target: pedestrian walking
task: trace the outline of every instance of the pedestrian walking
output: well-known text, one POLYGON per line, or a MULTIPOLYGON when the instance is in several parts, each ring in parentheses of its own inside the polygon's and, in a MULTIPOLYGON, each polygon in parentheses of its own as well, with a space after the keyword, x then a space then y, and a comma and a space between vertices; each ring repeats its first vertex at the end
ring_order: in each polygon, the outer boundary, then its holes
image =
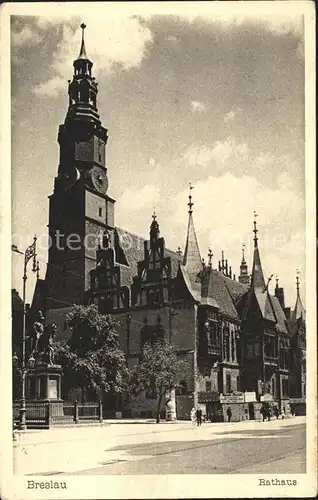
POLYGON ((229 422, 231 422, 232 412, 230 407, 228 407, 226 413, 227 413, 228 421, 229 422))
POLYGON ((197 426, 201 426, 202 422, 202 411, 199 407, 196 411, 196 418, 197 426))
POLYGON ((285 415, 285 409, 283 406, 281 413, 282 419, 284 419, 285 415))
POLYGON ((275 406, 274 409, 274 414, 276 417, 277 420, 279 417, 279 410, 277 406, 275 406))
POLYGON ((262 414, 263 421, 264 423, 266 416, 266 410, 264 405, 262 405, 260 410, 261 416, 262 414))
POLYGON ((194 407, 191 409, 190 416, 192 424, 193 425, 195 425, 196 421, 196 412, 194 407))

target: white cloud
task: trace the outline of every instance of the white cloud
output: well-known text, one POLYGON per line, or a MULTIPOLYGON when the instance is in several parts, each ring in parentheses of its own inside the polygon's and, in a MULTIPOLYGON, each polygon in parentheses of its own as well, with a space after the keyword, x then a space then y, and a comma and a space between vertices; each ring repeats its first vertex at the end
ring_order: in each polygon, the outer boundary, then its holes
POLYGON ((240 108, 234 108, 225 114, 223 119, 225 123, 226 123, 233 121, 241 112, 242 114, 242 109, 240 108))
POLYGON ((54 97, 58 92, 66 89, 66 81, 64 78, 57 76, 45 82, 40 84, 34 89, 34 93, 39 96, 48 97, 54 97))
POLYGON ((193 101, 190 102, 191 109, 194 113, 199 112, 200 112, 204 111, 205 107, 204 104, 198 101, 193 100, 193 101))
MULTIPOLYGON (((214 267, 221 256, 221 250, 225 249, 225 255, 228 259, 234 273, 238 274, 241 255, 240 250, 243 242, 247 243, 246 255, 248 259, 249 268, 251 272, 253 245, 252 223, 254 209, 258 214, 259 242, 264 273, 267 278, 272 273, 280 277, 281 284, 285 287, 288 300, 293 300, 295 271, 298 265, 304 272, 305 254, 305 238, 304 201, 293 188, 293 183, 287 171, 281 173, 279 184, 277 188, 269 188, 264 186, 255 178, 249 176, 237 177, 229 173, 219 177, 213 175, 195 184, 195 188, 192 192, 194 204, 194 220, 202 256, 206 257, 207 251, 210 246, 214 254, 214 267)), ((175 199, 175 210, 169 223, 170 228, 183 226, 186 231, 185 214, 185 204, 188 194, 187 189, 178 194, 175 199)), ((170 245, 174 248, 180 243, 180 236, 173 238, 169 235, 171 239, 170 245)))
MULTIPOLYGON (((117 62, 125 69, 140 65, 147 43, 151 41, 152 37, 151 33, 147 27, 141 25, 137 18, 127 17, 118 15, 111 17, 100 17, 93 13, 84 16, 87 25, 85 40, 87 54, 94 63, 94 75, 102 71, 111 71, 117 62)), ((61 90, 63 81, 65 87, 67 80, 71 77, 72 63, 79 53, 81 40, 81 31, 75 21, 65 19, 60 42, 54 54, 51 66, 52 77, 35 88, 34 93, 42 95, 55 95, 61 90)), ((58 17, 50 20, 38 17, 38 24, 44 30, 51 24, 60 24, 62 20, 58 17)))
POLYGON ((16 47, 20 47, 26 44, 31 45, 39 44, 42 40, 41 36, 36 32, 33 30, 28 26, 24 26, 21 31, 18 32, 12 31, 11 36, 12 44, 16 47))
POLYGON ((278 35, 283 34, 291 33, 299 37, 303 32, 303 16, 298 12, 291 14, 282 13, 281 6, 275 6, 273 1, 271 5, 266 5, 266 14, 259 9, 255 4, 250 3, 248 12, 245 4, 240 4, 236 1, 230 14, 227 6, 223 5, 215 5, 207 10, 203 9, 195 9, 195 14, 193 8, 189 11, 183 8, 183 12, 179 12, 180 17, 185 18, 192 22, 198 19, 198 17, 205 19, 224 27, 226 29, 232 26, 240 26, 245 23, 249 23, 255 25, 259 25, 278 35), (280 8, 280 12, 277 12, 276 8, 280 8))
POLYGON ((229 136, 225 141, 215 141, 212 147, 204 146, 192 146, 184 153, 184 158, 189 165, 198 165, 204 168, 206 168, 212 164, 218 167, 218 165, 227 163, 229 160, 242 162, 247 160, 249 153, 249 149, 246 143, 238 143, 235 138, 229 136))

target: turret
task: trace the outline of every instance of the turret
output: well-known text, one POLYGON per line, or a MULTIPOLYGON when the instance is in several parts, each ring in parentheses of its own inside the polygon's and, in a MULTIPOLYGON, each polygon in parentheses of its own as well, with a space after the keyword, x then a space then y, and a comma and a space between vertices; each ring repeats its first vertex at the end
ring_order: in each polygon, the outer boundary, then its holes
POLYGON ((242 249, 242 258, 240 266, 240 273, 238 278, 239 282, 245 285, 249 285, 250 283, 250 277, 248 273, 248 267, 245 258, 245 245, 243 242, 242 249))

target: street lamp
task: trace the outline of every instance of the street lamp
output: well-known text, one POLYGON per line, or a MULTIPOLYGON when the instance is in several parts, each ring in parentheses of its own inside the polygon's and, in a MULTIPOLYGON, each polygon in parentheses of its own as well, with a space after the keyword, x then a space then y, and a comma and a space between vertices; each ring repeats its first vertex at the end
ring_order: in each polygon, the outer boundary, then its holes
MULTIPOLYGON (((33 243, 24 251, 24 262, 23 285, 23 313, 22 336, 22 345, 21 366, 20 370, 21 378, 21 394, 20 407, 19 430, 26 430, 26 375, 29 369, 33 367, 35 363, 35 360, 32 353, 27 364, 26 359, 26 292, 27 270, 28 263, 32 258, 33 260, 32 272, 37 272, 36 253, 36 245, 37 237, 34 235, 33 243)), ((15 364, 19 361, 17 356, 15 353, 12 360, 15 364)), ((14 244, 12 247, 12 251, 20 253, 14 244)))

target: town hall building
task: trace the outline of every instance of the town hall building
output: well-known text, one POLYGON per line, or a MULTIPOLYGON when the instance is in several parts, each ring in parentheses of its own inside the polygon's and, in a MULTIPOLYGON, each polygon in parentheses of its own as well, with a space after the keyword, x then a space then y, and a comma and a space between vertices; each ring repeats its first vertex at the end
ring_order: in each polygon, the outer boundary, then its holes
MULTIPOLYGON (((68 83, 69 104, 64 123, 59 127, 58 140, 60 151, 59 164, 53 192, 49 198, 49 234, 51 241, 45 278, 37 280, 31 311, 43 310, 47 323, 55 322, 58 326, 58 337, 67 337, 69 333, 65 318, 73 304, 96 304, 101 313, 112 315, 116 321, 121 347, 131 368, 138 362, 143 344, 161 339, 174 344, 179 354, 189 361, 190 370, 187 379, 181 381, 175 392, 177 418, 189 418, 191 407, 201 405, 204 411, 215 419, 224 419, 229 405, 232 409, 233 419, 256 418, 263 397, 287 407, 290 396, 305 397, 305 354, 306 344, 305 311, 301 302, 298 283, 296 305, 293 311, 285 307, 283 288, 276 285, 274 296, 269 293, 262 268, 257 225, 254 219, 254 251, 251 275, 243 249, 241 266, 237 279, 223 253, 220 261, 215 266, 211 249, 205 262, 196 237, 192 194, 190 188, 188 204, 188 228, 179 240, 185 240, 184 251, 166 249, 165 236, 160 233, 160 220, 155 213, 149 217, 149 236, 147 240, 116 226, 115 200, 111 196, 108 188, 107 149, 108 131, 102 124, 97 105, 98 87, 92 71, 93 65, 86 53, 84 38, 85 25, 82 25, 82 41, 78 58, 73 63, 73 78, 68 83), (79 240, 71 246, 64 243, 71 234, 79 234, 79 240)), ((154 417, 156 405, 155 396, 143 393, 136 399, 119 398, 107 411, 119 412, 124 416, 154 417)))

